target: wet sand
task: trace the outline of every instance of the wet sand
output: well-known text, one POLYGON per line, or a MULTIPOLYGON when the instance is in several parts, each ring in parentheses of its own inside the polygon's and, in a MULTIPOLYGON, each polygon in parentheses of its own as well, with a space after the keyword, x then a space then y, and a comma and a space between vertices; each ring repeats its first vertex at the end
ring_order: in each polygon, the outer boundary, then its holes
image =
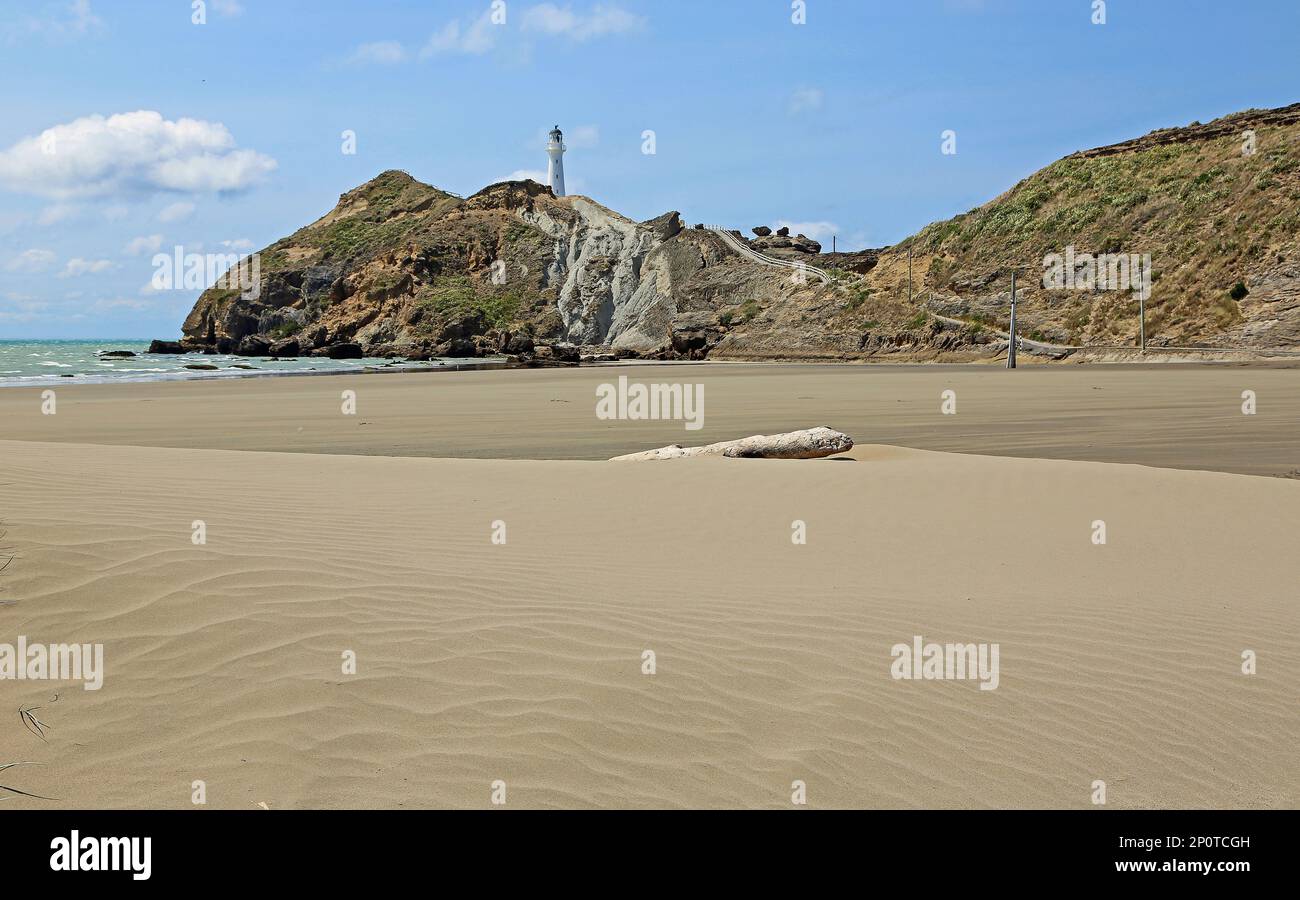
POLYGON ((826 424, 867 442, 923 449, 1022 457, 1085 460, 1266 475, 1300 474, 1300 368, 1252 366, 1039 366, 1010 371, 983 366, 955 367, 702 364, 535 370, 272 378, 119 385, 55 385, 58 414, 42 416, 40 389, 0 388, 0 439, 367 455, 528 459, 600 459, 671 443, 702 443, 826 424), (595 388, 622 375, 640 382, 686 382, 705 385, 704 428, 688 433, 679 422, 600 421, 595 415, 595 388), (357 391, 357 416, 341 415, 343 390, 357 391), (1243 416, 1241 394, 1248 389, 1257 395, 1257 414, 1243 416), (955 391, 957 415, 940 414, 944 390, 955 391))

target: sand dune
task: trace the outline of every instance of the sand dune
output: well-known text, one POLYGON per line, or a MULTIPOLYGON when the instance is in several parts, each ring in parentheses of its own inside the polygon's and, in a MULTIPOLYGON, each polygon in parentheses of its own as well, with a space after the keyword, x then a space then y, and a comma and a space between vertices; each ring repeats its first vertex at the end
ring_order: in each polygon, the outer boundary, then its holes
POLYGON ((70 684, 0 681, 10 725, 0 726, 0 759, 42 764, 8 771, 0 782, 59 799, 10 798, 2 807, 190 807, 191 782, 204 780, 211 807, 489 807, 491 782, 506 781, 509 807, 789 807, 792 780, 805 780, 811 807, 1088 807, 1092 781, 1107 781, 1109 807, 1284 807, 1300 799, 1300 723, 1295 714, 1300 635, 1296 610, 1300 485, 1291 481, 1080 462, 1017 460, 859 445, 851 460, 806 462, 703 460, 664 464, 398 458, 0 441, 0 512, 19 556, 0 585, 0 640, 104 642, 107 674, 99 692, 70 684), (1000 643, 1000 686, 986 693, 969 681, 894 681, 890 647, 919 633, 928 640, 1000 643), (48 744, 23 730, 13 708, 42 705, 48 744), (1242 650, 1258 652, 1258 675, 1240 674, 1242 650), (791 544, 793 519, 807 521, 808 544, 791 544), (1107 521, 1108 544, 1090 542, 1094 519, 1107 521), (341 674, 342 651, 357 652, 357 675, 341 674), (191 543, 193 520, 206 521, 207 545, 191 543), (490 543, 493 521, 506 522, 507 545, 490 543), (645 649, 657 653, 657 674, 640 673, 645 649))

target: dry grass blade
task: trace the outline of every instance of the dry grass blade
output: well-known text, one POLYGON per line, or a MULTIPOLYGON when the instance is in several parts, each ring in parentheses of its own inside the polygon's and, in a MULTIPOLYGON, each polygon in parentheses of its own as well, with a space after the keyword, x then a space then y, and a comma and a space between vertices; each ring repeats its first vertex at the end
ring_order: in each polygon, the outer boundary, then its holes
POLYGON ((43 741, 45 741, 45 731, 48 726, 37 718, 34 713, 45 707, 33 707, 27 708, 20 706, 19 710, 20 718, 27 729, 43 741))
MULTIPOLYGON (((4 572, 16 557, 0 543, 0 573, 4 572)), ((0 601, 0 605, 12 605, 18 601, 13 600, 0 601)), ((7 534, 7 531, 0 530, 0 542, 2 542, 7 534)))
MULTIPOLYGON (((54 800, 57 798, 52 798, 28 792, 2 784, 0 784, 0 789, 15 794, 45 800, 54 800)), ((6 771, 7 769, 22 765, 35 765, 38 763, 22 762, 13 762, 15 763, 0 764, 0 772, 6 771)), ((11 799, 6 796, 0 799, 11 799)))

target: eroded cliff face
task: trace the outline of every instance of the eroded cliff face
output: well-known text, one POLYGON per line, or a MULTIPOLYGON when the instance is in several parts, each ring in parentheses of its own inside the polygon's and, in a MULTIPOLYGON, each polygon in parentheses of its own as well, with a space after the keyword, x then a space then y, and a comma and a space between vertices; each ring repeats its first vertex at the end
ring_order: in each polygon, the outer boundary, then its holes
MULTIPOLYGON (((521 212, 518 218, 555 240, 556 250, 547 274, 558 284, 557 309, 563 324, 563 335, 569 342, 594 345, 609 344, 636 325, 624 312, 635 294, 646 285, 641 276, 645 258, 666 240, 675 236, 683 226, 674 213, 658 228, 635 223, 582 196, 566 198, 570 216, 556 218, 551 207, 521 212)), ((672 300, 667 294, 651 290, 647 299, 651 305, 661 305, 672 300)), ((655 340, 662 341, 665 335, 660 333, 655 340)))

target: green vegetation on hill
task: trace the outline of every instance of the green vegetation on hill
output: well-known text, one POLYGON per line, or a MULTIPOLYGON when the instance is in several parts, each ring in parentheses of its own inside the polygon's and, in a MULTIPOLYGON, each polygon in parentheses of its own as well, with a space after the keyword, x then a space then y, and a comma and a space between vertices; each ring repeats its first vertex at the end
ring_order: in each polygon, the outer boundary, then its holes
POLYGON ((444 321, 464 319, 477 314, 481 315, 488 326, 495 328, 504 327, 516 319, 523 304, 519 295, 513 292, 490 293, 477 288, 467 276, 449 276, 438 279, 434 284, 423 286, 416 294, 415 301, 418 306, 434 315, 426 321, 444 321))
MULTIPOLYGON (((897 259, 913 251, 919 296, 962 297, 1007 290, 1010 271, 1019 271, 1029 316, 1058 337, 1083 341, 1132 336, 1136 332, 1137 305, 1117 296, 1081 297, 1074 291, 1046 291, 1041 288, 1042 258, 1072 245, 1079 253, 1150 253, 1155 282, 1148 305, 1148 332, 1176 341, 1208 337, 1240 323, 1250 278, 1285 260, 1294 259, 1296 234, 1300 231, 1300 107, 1243 113, 1206 125, 1166 131, 1116 147, 1076 154, 1051 164, 981 208, 929 226, 888 252, 897 259), (1243 153, 1245 130, 1255 131, 1255 153, 1243 153), (1090 312, 1082 317, 1078 306, 1085 299, 1090 312)), ((875 272, 874 286, 897 293, 902 290, 897 260, 875 272)))
MULTIPOLYGON (((294 246, 320 250, 320 261, 341 261, 364 258, 397 247, 420 228, 463 202, 452 195, 417 181, 405 172, 389 170, 341 197, 338 207, 329 215, 272 246, 272 252, 294 246)), ((272 270, 282 267, 282 258, 272 270)))

